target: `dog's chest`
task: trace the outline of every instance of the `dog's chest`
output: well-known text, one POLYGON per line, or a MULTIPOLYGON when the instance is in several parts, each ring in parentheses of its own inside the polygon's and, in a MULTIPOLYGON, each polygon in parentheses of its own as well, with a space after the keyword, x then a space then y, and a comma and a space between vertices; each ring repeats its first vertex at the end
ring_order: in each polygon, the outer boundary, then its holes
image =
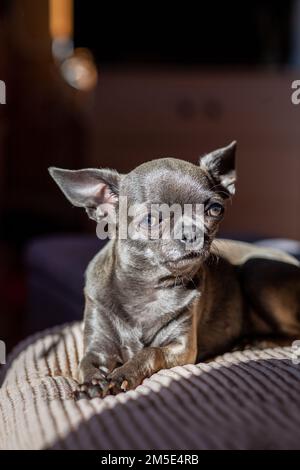
POLYGON ((166 317, 170 317, 170 315, 176 316, 177 313, 185 308, 188 308, 199 295, 199 291, 195 289, 189 290, 178 286, 177 288, 163 289, 143 289, 130 291, 122 298, 122 306, 127 313, 131 320, 145 330, 160 329, 163 325, 166 317))
MULTIPOLYGON (((139 351, 146 347, 154 345, 159 346, 155 343, 158 333, 161 343, 166 338, 173 334, 172 330, 176 328, 171 322, 177 317, 180 312, 187 312, 195 300, 199 296, 199 292, 195 290, 179 289, 159 289, 154 292, 147 291, 132 292, 129 297, 125 296, 122 303, 124 310, 128 315, 129 321, 122 320, 119 318, 115 324, 118 330, 119 336, 121 340, 120 349, 123 361, 129 360, 139 351)), ((174 331, 174 339, 176 336, 176 331, 174 331)))

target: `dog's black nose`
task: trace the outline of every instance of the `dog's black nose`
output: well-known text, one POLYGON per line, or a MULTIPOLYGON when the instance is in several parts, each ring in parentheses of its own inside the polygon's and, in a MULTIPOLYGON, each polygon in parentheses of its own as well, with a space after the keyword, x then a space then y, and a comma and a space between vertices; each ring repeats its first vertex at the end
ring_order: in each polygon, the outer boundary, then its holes
POLYGON ((197 239, 197 232, 191 227, 192 228, 187 228, 183 231, 182 236, 182 242, 187 243, 185 244, 195 243, 197 239))

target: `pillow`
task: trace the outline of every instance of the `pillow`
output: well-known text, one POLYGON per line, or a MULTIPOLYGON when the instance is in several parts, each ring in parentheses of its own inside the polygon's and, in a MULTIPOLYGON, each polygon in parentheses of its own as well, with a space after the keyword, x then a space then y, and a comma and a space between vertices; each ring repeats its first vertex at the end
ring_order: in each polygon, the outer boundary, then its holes
POLYGON ((19 345, 12 354, 2 375, 2 386, 0 390, 0 449, 7 449, 178 449, 296 449, 300 447, 300 368, 297 355, 300 351, 291 347, 268 349, 248 349, 225 354, 210 362, 163 370, 146 380, 136 390, 100 399, 74 401, 72 395, 76 385, 76 372, 78 363, 83 352, 81 323, 75 323, 45 331, 30 338, 19 345))

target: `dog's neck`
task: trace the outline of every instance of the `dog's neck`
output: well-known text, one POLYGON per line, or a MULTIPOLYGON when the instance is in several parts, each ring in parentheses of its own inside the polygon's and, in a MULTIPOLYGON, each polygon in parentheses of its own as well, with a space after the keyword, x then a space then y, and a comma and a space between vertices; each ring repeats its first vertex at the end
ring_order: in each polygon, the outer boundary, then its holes
POLYGON ((154 288, 152 289, 179 287, 180 286, 184 289, 199 289, 203 275, 204 267, 204 263, 193 264, 189 269, 172 271, 159 263, 155 263, 152 259, 145 258, 143 254, 134 253, 127 247, 126 251, 115 243, 113 252, 115 266, 116 280, 121 289, 123 285, 131 286, 133 289, 154 288))
POLYGON ((120 247, 115 241, 112 241, 103 254, 102 269, 111 275, 105 277, 105 281, 103 285, 103 295, 114 296, 108 300, 113 303, 118 316, 132 325, 139 325, 143 323, 154 329, 179 311, 189 308, 205 289, 206 268, 200 264, 195 272, 183 275, 172 273, 163 266, 155 266, 144 258, 134 255, 132 260, 130 253, 120 247))

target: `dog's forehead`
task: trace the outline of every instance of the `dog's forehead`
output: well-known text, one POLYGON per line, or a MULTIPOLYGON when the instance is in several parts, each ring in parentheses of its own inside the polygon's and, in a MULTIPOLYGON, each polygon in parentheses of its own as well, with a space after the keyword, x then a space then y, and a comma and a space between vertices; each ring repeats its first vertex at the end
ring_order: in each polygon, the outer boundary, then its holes
POLYGON ((120 189, 122 193, 136 202, 154 201, 153 202, 170 204, 177 203, 200 203, 209 198, 213 194, 210 190, 211 182, 205 173, 199 167, 189 162, 172 158, 164 158, 155 160, 142 164, 126 176, 120 189))

